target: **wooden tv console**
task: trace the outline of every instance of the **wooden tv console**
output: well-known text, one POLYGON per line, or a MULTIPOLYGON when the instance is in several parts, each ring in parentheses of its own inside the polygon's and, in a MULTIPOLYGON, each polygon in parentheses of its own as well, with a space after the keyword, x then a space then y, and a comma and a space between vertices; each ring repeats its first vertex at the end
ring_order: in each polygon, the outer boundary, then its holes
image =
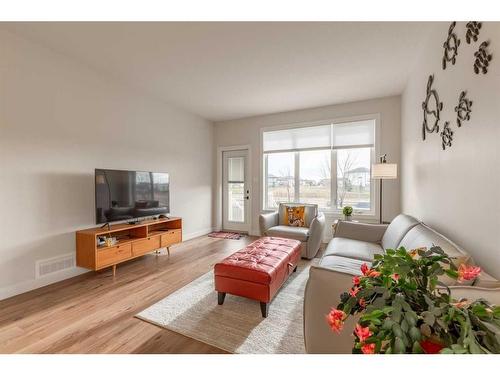
POLYGON ((116 265, 129 260, 166 247, 170 256, 170 246, 182 242, 182 218, 171 217, 173 218, 144 220, 136 224, 120 224, 114 225, 104 228, 93 228, 82 230, 76 232, 76 260, 77 266, 95 270, 99 270, 108 267, 112 267, 114 276, 116 272, 116 265), (115 245, 111 246, 103 245, 97 246, 97 237, 116 237, 117 241, 115 245))

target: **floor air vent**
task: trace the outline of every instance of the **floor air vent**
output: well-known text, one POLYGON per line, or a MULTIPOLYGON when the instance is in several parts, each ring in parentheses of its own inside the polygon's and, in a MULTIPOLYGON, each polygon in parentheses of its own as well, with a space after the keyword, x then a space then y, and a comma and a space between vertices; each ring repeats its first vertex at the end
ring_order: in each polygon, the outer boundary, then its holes
POLYGON ((67 254, 61 256, 40 260, 36 262, 36 278, 39 278, 68 269, 74 268, 76 264, 74 254, 67 254))

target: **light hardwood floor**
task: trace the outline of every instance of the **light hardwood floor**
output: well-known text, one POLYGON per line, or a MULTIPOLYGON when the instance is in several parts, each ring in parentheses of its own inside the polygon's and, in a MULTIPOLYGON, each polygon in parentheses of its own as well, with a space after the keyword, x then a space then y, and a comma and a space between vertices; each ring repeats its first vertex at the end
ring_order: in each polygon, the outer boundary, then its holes
POLYGON ((205 236, 171 247, 171 256, 150 254, 118 266, 115 279, 109 269, 99 272, 92 272, 5 300, 0 302, 0 353, 224 353, 221 350, 137 319, 134 315, 212 269, 215 263, 255 239, 251 237, 244 237, 240 240, 213 239, 205 236))

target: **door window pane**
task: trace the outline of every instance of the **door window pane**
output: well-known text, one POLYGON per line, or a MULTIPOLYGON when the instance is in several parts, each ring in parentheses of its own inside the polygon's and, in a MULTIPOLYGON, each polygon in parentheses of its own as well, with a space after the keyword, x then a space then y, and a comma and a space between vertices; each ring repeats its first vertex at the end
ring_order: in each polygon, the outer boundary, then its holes
POLYGON ((337 208, 341 209, 346 206, 351 206, 356 210, 371 210, 370 192, 371 186, 370 182, 371 154, 371 148, 351 148, 349 149, 337 149, 337 208))
POLYGON ((245 159, 242 157, 232 157, 228 159, 228 181, 237 182, 243 182, 244 180, 244 163, 245 159))
POLYGON ((244 210, 244 183, 236 182, 238 183, 233 183, 229 182, 228 185, 228 210, 227 214, 228 216, 228 220, 234 222, 244 222, 245 213, 244 210))
POLYGON ((295 197, 294 196, 295 181, 294 170, 294 152, 289 152, 287 153, 272 153, 267 155, 267 169, 266 184, 267 204, 267 208, 277 208, 280 202, 294 202, 295 197))
POLYGON ((299 201, 305 203, 318 204, 319 208, 331 209, 331 150, 316 150, 314 151, 304 151, 300 152, 300 174, 299 201))

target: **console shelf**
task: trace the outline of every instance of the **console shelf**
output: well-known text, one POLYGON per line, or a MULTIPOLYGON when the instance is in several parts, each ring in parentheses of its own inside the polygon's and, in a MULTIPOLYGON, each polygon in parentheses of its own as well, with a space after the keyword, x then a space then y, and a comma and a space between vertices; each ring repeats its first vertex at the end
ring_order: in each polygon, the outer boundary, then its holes
POLYGON ((108 267, 112 267, 114 276, 116 272, 116 265, 129 260, 166 247, 170 256, 170 246, 182 242, 182 219, 174 217, 166 219, 146 220, 136 224, 121 224, 113 225, 108 228, 93 228, 82 230, 76 232, 76 256, 77 266, 93 270, 99 270, 108 267), (98 246, 98 237, 117 237, 117 242, 112 246, 102 245, 98 246))

